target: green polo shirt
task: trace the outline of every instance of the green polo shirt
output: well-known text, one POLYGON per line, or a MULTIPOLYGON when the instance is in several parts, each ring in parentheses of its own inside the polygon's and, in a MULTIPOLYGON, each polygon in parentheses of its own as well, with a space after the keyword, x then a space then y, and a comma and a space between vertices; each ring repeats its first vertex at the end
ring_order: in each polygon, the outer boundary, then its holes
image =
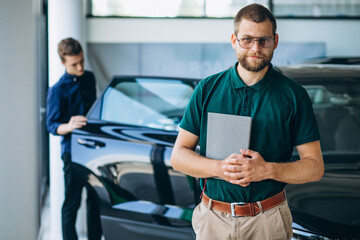
MULTIPOLYGON (((185 111, 180 127, 198 136, 200 143, 200 155, 206 156, 207 117, 209 112, 239 115, 252 117, 252 123, 250 149, 259 152, 266 162, 289 162, 295 146, 320 139, 317 123, 314 114, 311 101, 306 91, 301 85, 279 73, 270 65, 268 72, 260 81, 251 86, 246 86, 237 73, 237 64, 232 68, 204 79, 197 86, 185 111)), ((228 202, 253 202, 265 199, 278 193, 284 189, 285 183, 272 180, 266 180, 258 182, 252 182, 248 187, 242 187, 220 179, 208 178, 206 184, 205 193, 212 199, 228 202)), ((204 181, 200 179, 202 187, 204 181)))

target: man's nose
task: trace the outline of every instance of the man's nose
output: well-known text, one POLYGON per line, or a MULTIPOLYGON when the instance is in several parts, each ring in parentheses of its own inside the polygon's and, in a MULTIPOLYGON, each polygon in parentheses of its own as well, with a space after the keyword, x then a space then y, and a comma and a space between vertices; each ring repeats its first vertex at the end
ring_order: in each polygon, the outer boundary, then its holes
POLYGON ((84 67, 82 64, 79 64, 77 67, 78 72, 79 71, 82 71, 84 67))
POLYGON ((259 41, 259 39, 254 39, 253 42, 253 46, 252 44, 251 50, 255 51, 256 52, 257 52, 261 49, 259 41))

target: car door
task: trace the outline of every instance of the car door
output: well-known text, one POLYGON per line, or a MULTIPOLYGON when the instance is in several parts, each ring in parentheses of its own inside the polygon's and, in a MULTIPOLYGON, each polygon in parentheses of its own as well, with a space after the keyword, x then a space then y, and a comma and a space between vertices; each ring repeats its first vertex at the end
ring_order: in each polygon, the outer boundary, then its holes
POLYGON ((171 151, 177 135, 180 120, 193 91, 195 82, 190 80, 161 78, 131 77, 115 77, 94 105, 88 115, 89 120, 86 126, 75 131, 72 135, 72 158, 78 177, 86 182, 89 192, 96 195, 98 199, 104 236, 109 239, 194 239, 194 234, 191 228, 191 218, 192 210, 196 203, 198 188, 195 180, 173 170, 170 164, 171 151))
MULTIPOLYGON (((325 172, 323 177, 320 181, 297 185, 289 184, 286 188, 287 196, 295 224, 294 227, 294 234, 299 230, 305 228, 309 231, 331 238, 359 239, 360 233, 360 125, 357 121, 360 117, 360 83, 358 75, 335 78, 324 74, 321 79, 317 76, 313 78, 308 76, 308 81, 304 85, 307 90, 312 101, 316 118, 319 126, 321 141, 320 141, 324 160, 325 172)), ((294 161, 299 159, 299 155, 295 152, 293 158, 294 161)))

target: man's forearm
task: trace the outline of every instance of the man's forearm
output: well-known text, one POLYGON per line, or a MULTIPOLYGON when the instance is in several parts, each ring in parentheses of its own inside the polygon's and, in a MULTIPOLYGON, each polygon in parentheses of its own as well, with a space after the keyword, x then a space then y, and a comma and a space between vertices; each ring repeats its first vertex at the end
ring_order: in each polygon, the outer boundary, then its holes
POLYGON ((300 145, 296 147, 300 157, 300 160, 294 162, 284 163, 270 163, 272 167, 272 179, 279 181, 288 183, 293 184, 300 184, 310 182, 317 181, 321 179, 324 173, 324 166, 320 143, 319 141, 315 141, 300 145))
POLYGON ((69 121, 68 123, 64 123, 60 125, 59 126, 57 130, 57 134, 61 135, 65 135, 71 132, 75 129, 77 129, 81 128, 86 125, 87 119, 85 116, 78 115, 76 116, 72 116, 69 121))
POLYGON ((270 178, 277 181, 284 182, 292 184, 300 184, 309 182, 318 181, 322 178, 324 171, 324 167, 322 163, 322 159, 316 159, 308 157, 307 158, 301 159, 297 161, 288 163, 268 163, 270 168, 270 178))
POLYGON ((65 135, 73 131, 72 130, 71 128, 70 128, 68 123, 64 123, 64 124, 59 125, 56 131, 57 133, 57 134, 61 135, 65 135))
POLYGON ((206 158, 197 154, 191 149, 182 146, 180 147, 175 147, 173 151, 171 159, 171 163, 174 169, 188 175, 199 178, 203 178, 216 177, 220 175, 219 170, 222 166, 219 166, 220 162, 219 160, 214 160, 206 158))

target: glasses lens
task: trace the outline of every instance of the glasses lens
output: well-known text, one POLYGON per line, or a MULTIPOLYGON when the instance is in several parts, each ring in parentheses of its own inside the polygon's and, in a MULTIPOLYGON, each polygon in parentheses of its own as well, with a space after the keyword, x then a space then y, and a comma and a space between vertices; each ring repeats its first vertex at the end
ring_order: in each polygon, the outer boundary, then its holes
POLYGON ((247 49, 250 49, 253 45, 255 41, 258 41, 260 47, 264 48, 268 48, 272 46, 273 46, 274 41, 272 38, 262 37, 258 38, 254 37, 246 37, 248 38, 244 38, 238 39, 240 47, 247 49))
POLYGON ((273 43, 273 39, 269 38, 259 38, 258 43, 259 41, 259 45, 263 48, 267 48, 271 47, 273 43))
POLYGON ((251 48, 251 47, 253 44, 253 39, 249 37, 247 38, 241 38, 239 42, 241 47, 244 48, 251 48))
POLYGON ((262 48, 266 47, 267 43, 266 39, 264 38, 259 38, 258 43, 259 41, 259 44, 262 48))

